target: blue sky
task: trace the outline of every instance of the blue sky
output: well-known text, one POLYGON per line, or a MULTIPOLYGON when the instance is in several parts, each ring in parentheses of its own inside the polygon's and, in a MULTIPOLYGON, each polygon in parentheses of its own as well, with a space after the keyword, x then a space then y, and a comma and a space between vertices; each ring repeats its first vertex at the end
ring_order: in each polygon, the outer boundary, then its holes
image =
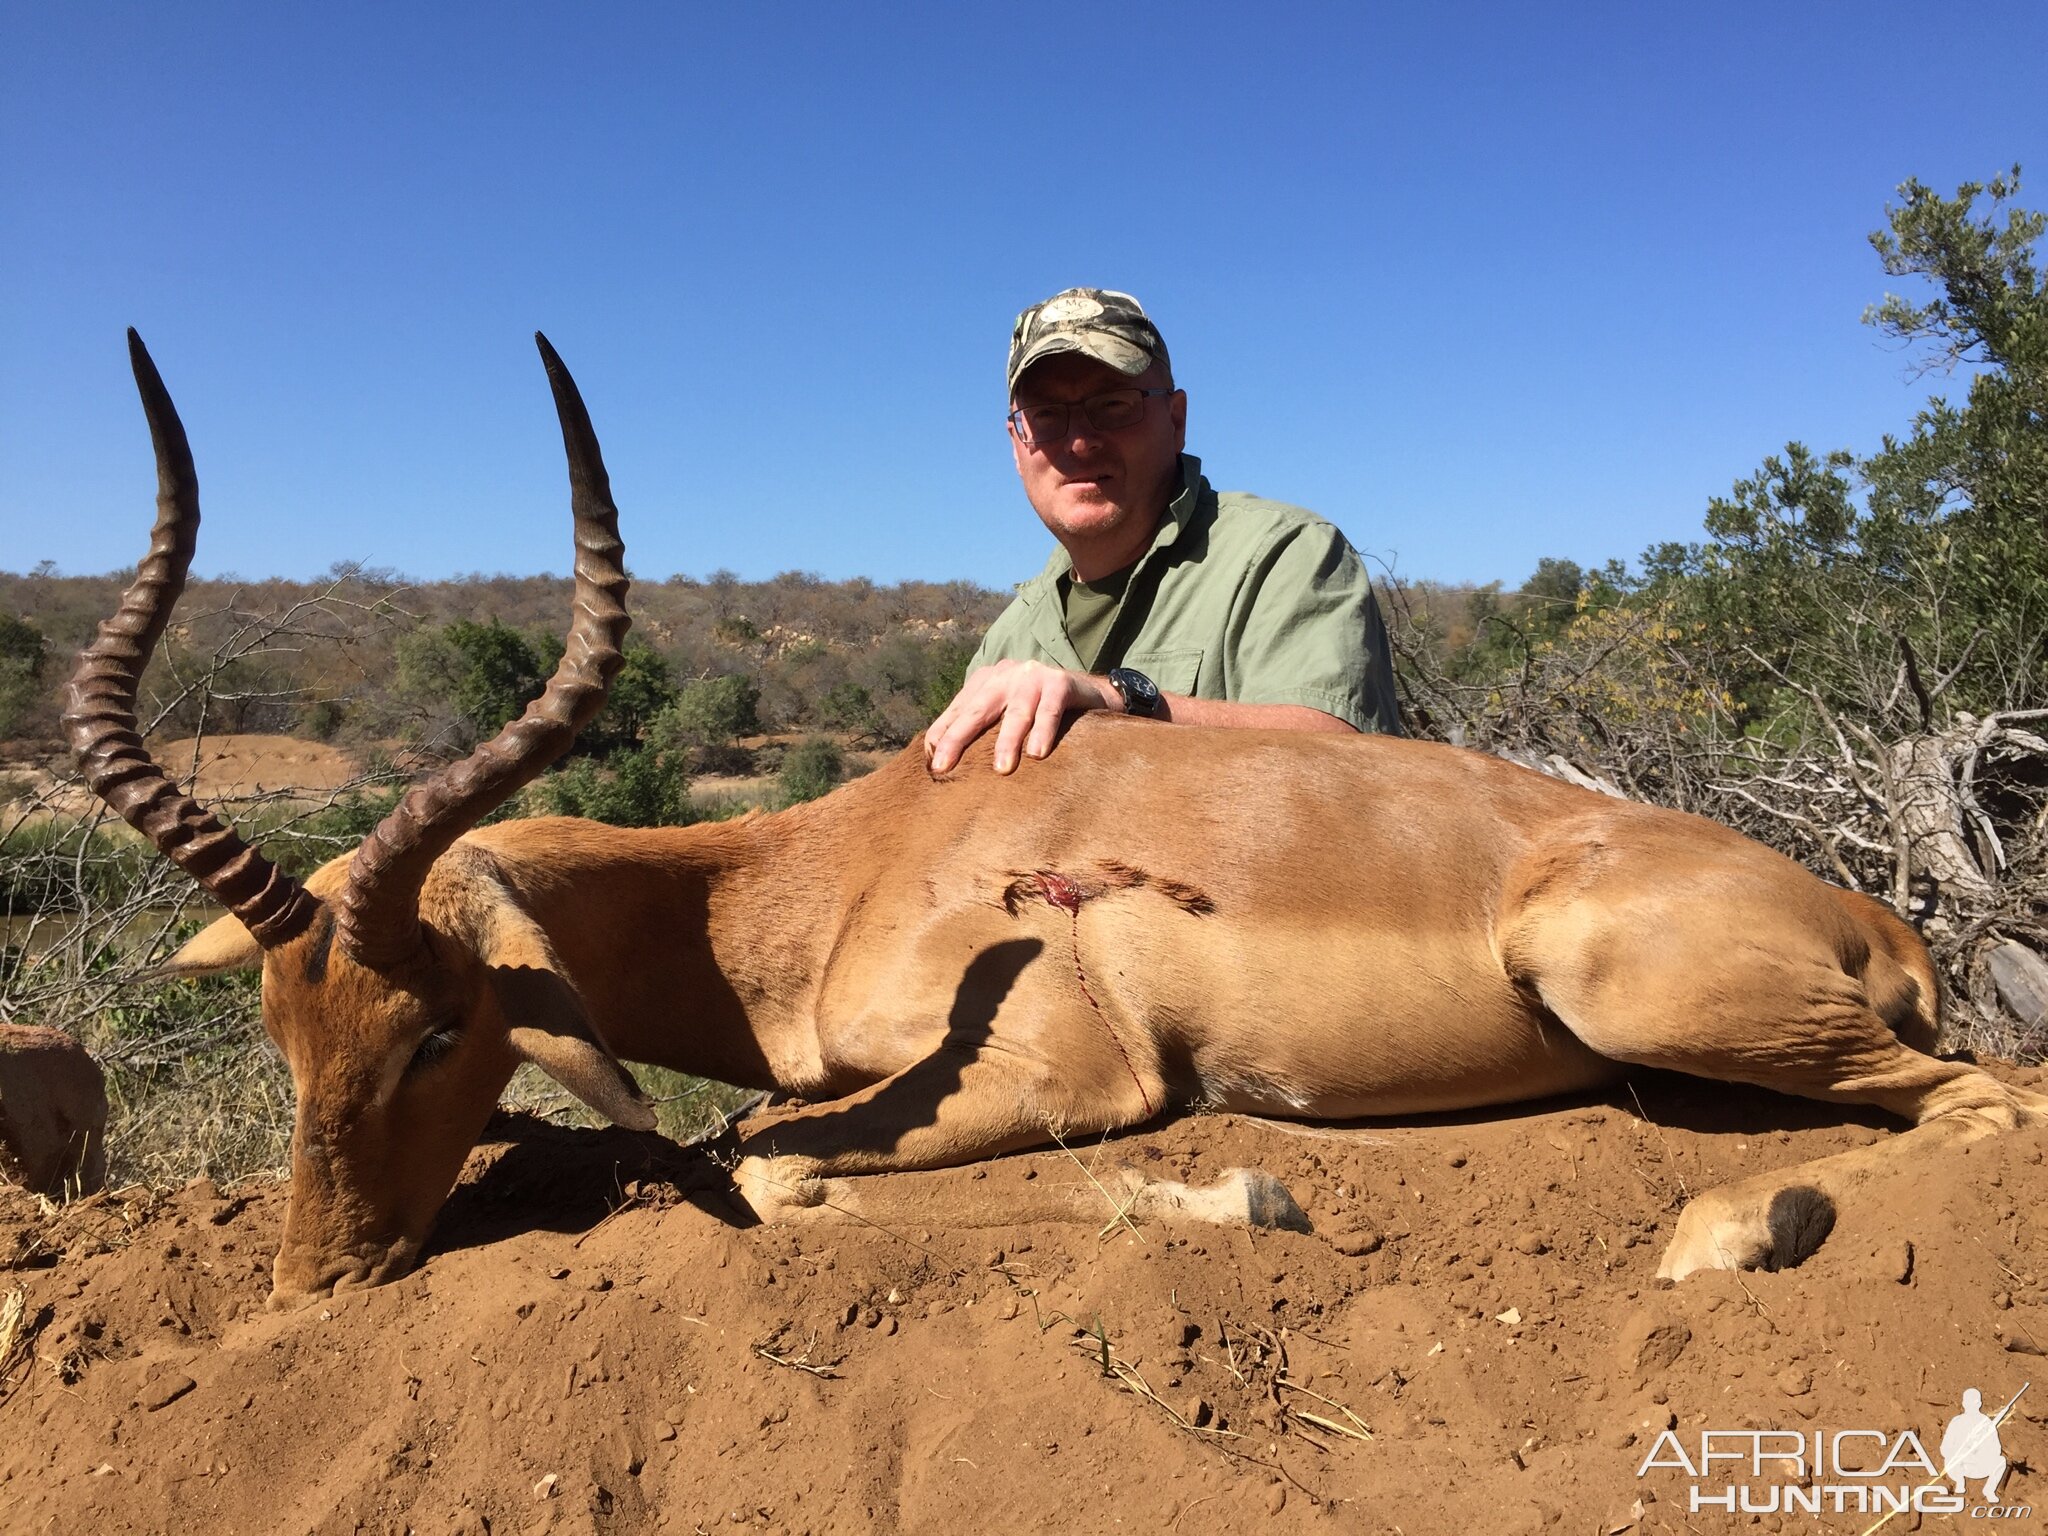
POLYGON ((0 99, 0 569, 116 570, 143 552, 154 480, 121 340, 132 323, 150 344, 193 436, 207 513, 199 570, 308 576, 350 559, 420 575, 566 569, 569 539, 560 451, 530 333, 544 328, 579 377, 605 446, 635 573, 967 578, 1002 587, 1037 570, 1050 544, 1019 492, 1001 431, 1003 355, 1015 310, 1072 282, 1133 290, 1159 320, 1191 398, 1190 441, 1218 484, 1313 506, 1406 575, 1519 582, 1544 554, 1596 562, 1697 533, 1705 502, 1789 439, 1870 450, 1928 391, 1859 315, 1888 285, 1864 239, 1907 176, 1944 188, 2026 163, 2028 206, 2048 204, 2048 8, 2037 5, 1125 5, 1087 9, 970 5, 35 5, 3 0, 0 99))

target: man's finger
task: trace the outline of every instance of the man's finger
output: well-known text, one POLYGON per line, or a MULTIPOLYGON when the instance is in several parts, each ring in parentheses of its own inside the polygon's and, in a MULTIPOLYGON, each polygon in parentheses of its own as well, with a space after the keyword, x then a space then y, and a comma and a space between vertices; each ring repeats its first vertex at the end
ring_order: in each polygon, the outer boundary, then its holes
POLYGON ((1017 767, 1021 748, 1035 718, 1035 692, 1027 692, 1009 699, 999 727, 994 750, 994 768, 1000 774, 1008 774, 1017 767))
POLYGON ((929 767, 934 772, 944 772, 948 766, 949 740, 958 699, 945 708, 931 723, 926 730, 924 745, 929 767))
POLYGON ((1000 700, 987 699, 985 690, 969 686, 949 704, 928 730, 927 745, 930 772, 945 773, 956 765, 964 751, 995 719, 1001 707, 1000 700))
POLYGON ((1065 678, 1061 678, 1043 689, 1039 696, 1025 752, 1034 759, 1041 759, 1050 754, 1057 739, 1058 729, 1068 701, 1069 689, 1065 678))

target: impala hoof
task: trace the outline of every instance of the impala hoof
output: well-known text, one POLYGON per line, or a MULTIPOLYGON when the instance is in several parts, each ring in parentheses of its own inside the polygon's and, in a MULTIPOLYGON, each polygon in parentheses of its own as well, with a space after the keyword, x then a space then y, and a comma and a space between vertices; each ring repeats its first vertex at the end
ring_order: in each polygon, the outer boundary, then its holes
POLYGON ((1676 1282, 1703 1269, 1737 1270, 1748 1269, 1781 1270, 1795 1267, 1815 1253, 1833 1229, 1836 1213, 1832 1199, 1812 1185, 1794 1185, 1777 1190, 1761 1210, 1709 1191, 1686 1206, 1659 1268, 1658 1277, 1676 1282))
POLYGON ((826 1192, 825 1181, 811 1174, 801 1159, 750 1156, 739 1161, 733 1176, 736 1193, 762 1223, 767 1223, 794 1212, 814 1208, 824 1203, 826 1192))
POLYGON ((1312 1222, 1284 1184, 1274 1176, 1259 1170, 1242 1170, 1247 1204, 1247 1218, 1251 1226, 1305 1233, 1313 1232, 1312 1222))

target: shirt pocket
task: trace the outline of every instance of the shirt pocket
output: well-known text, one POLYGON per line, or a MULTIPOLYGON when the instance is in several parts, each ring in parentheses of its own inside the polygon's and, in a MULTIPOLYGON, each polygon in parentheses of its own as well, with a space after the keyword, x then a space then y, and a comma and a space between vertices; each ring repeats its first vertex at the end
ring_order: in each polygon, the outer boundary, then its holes
POLYGON ((1163 691, 1190 697, 1197 696, 1204 653, 1201 649, 1132 651, 1123 658, 1121 665, 1145 674, 1163 691))

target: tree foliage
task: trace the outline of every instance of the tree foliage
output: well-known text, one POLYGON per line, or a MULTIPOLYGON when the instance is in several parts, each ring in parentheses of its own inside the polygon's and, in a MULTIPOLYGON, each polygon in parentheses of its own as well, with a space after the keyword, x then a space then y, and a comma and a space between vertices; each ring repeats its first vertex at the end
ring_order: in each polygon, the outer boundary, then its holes
POLYGON ((40 629, 26 619, 0 611, 0 740, 14 735, 37 703, 49 650, 48 641, 40 629))
POLYGON ((785 756, 778 778, 783 804, 795 804, 819 798, 838 785, 845 777, 845 759, 837 743, 826 737, 810 737, 792 747, 785 756))

